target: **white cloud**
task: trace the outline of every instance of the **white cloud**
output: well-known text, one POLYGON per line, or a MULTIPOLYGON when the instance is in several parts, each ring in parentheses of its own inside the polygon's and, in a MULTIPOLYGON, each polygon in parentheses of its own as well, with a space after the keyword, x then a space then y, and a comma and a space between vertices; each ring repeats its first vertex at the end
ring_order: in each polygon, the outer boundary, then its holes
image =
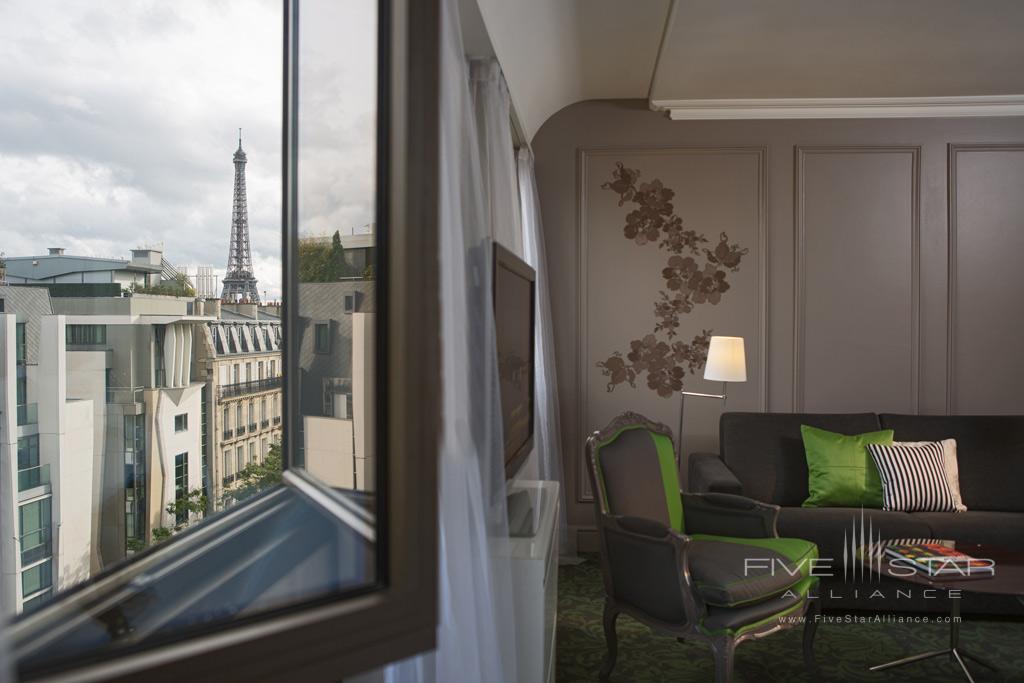
MULTIPOLYGON (((253 262, 260 288, 272 299, 280 296, 281 3, 277 0, 144 0, 130 3, 62 2, 39 0, 29 3, 0 3, 0 232, 0 249, 10 255, 39 254, 50 246, 65 246, 69 253, 124 257, 132 246, 163 242, 167 258, 178 264, 207 263, 222 271, 227 259, 237 127, 243 127, 253 262)), ((305 2, 302 23, 300 213, 304 230, 320 232, 346 231, 373 221, 373 165, 374 22, 369 1, 357 2, 305 2)))

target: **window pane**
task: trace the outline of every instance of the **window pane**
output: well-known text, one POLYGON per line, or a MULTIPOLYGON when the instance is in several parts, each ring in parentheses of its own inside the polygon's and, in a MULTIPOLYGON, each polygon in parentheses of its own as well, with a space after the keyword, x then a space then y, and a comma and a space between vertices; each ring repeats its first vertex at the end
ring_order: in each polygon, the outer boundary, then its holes
MULTIPOLYGON (((291 463, 335 490, 346 504, 366 511, 375 511, 376 472, 375 353, 375 278, 378 274, 376 245, 382 226, 376 213, 377 167, 376 140, 377 103, 375 57, 376 3, 366 0, 338 3, 331 0, 311 0, 300 5, 299 35, 297 195, 297 328, 292 332, 299 355, 298 414, 291 463)), ((368 583, 376 577, 370 555, 358 575, 368 583)))
POLYGON ((5 97, 0 112, 13 126, 0 128, 0 181, 18 165, 6 155, 14 138, 39 139, 34 124, 75 149, 34 154, 54 167, 31 168, 40 197, 0 193, 1 213, 22 218, 4 240, 12 273, 44 258, 55 281, 0 290, 5 316, 16 309, 18 355, 19 427, 32 421, 36 403, 59 407, 76 431, 43 446, 30 428, 19 432, 18 484, 32 485, 32 509, 6 511, 22 524, 15 538, 1 539, 0 557, 14 557, 18 576, 7 584, 17 611, 39 610, 33 618, 14 622, 23 629, 15 644, 21 667, 51 666, 180 637, 376 583, 374 284, 378 275, 376 196, 377 2, 310 0, 301 3, 299 63, 299 225, 298 293, 289 306, 303 322, 294 330, 297 364, 284 365, 281 267, 280 140, 281 6, 277 0, 184 1, 162 5, 27 5, 14 12, 0 6, 0 37, 17 57, 8 69, 25 72, 26 92, 5 97), (67 369, 66 395, 42 396, 39 369, 60 360, 67 369), (284 411, 282 374, 298 368, 295 393, 284 411), (108 579, 88 585, 65 600, 58 590, 103 572, 108 579), (74 190, 65 197, 43 191, 54 175, 74 190), (83 75, 80 81, 39 65, 55 61, 83 75), (35 252, 41 234, 59 245, 46 255, 35 252), (281 452, 286 421, 295 429, 288 454, 281 452), (59 462, 60 482, 50 482, 45 468, 59 462), (51 115, 53 102, 82 114, 51 115))

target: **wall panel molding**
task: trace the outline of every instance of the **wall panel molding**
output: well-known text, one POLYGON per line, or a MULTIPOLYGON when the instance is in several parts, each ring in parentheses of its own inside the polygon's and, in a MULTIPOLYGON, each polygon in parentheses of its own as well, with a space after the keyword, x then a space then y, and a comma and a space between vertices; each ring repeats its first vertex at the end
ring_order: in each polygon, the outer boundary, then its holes
POLYGON ((958 319, 957 313, 959 288, 958 257, 958 202, 957 169, 959 155, 963 153, 1008 152, 1024 152, 1024 143, 950 143, 947 148, 947 213, 948 267, 946 320, 947 324, 946 367, 946 393, 945 402, 947 414, 955 414, 957 409, 956 390, 958 319))
POLYGON ((793 344, 792 412, 803 412, 805 408, 806 376, 805 352, 807 347, 806 330, 806 268, 807 262, 806 247, 807 231, 805 211, 806 207, 806 163, 809 156, 817 155, 905 154, 911 156, 911 197, 910 250, 911 288, 909 306, 911 320, 910 359, 910 385, 911 407, 914 413, 919 411, 921 386, 920 317, 921 301, 921 242, 921 147, 906 145, 859 145, 807 146, 795 145, 794 151, 793 199, 794 243, 793 344))
POLYGON ((587 164, 589 158, 596 156, 659 155, 750 155, 755 158, 756 173, 757 211, 756 306, 758 314, 756 324, 759 336, 755 356, 757 367, 756 374, 759 384, 757 401, 759 410, 766 411, 768 396, 768 330, 769 308, 767 224, 767 146, 684 147, 659 146, 655 147, 590 147, 577 149, 576 198, 576 264, 577 272, 576 295, 575 346, 577 353, 575 372, 577 403, 575 431, 578 443, 574 445, 573 454, 576 483, 575 499, 577 503, 589 503, 593 501, 584 454, 584 442, 589 435, 586 424, 590 370, 586 345, 588 325, 588 297, 587 164))

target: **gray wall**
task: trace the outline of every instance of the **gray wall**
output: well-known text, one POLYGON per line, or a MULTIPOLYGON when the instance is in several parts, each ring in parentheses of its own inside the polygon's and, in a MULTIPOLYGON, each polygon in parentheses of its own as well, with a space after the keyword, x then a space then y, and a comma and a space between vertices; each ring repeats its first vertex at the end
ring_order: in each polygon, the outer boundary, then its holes
MULTIPOLYGON (((765 387, 729 403, 729 409, 838 412, 879 411, 934 413, 1024 413, 1024 356, 1015 349, 1024 334, 1024 145, 1024 118, 674 122, 648 109, 644 101, 591 101, 569 106, 548 120, 533 140, 546 240, 555 326, 569 524, 589 527, 593 516, 580 466, 584 434, 603 425, 588 423, 584 407, 606 389, 586 379, 579 349, 606 343, 580 314, 581 301, 594 310, 581 285, 596 237, 580 219, 597 204, 587 202, 579 168, 592 152, 710 148, 764 150, 764 180, 751 175, 746 182, 764 184, 763 296, 755 286, 727 293, 739 302, 753 297, 763 318, 764 339, 748 339, 748 376, 765 387)), ((685 451, 715 447, 719 408, 713 401, 688 401, 685 451)), ((690 195, 676 210, 684 218, 699 215, 709 235, 716 235, 715 215, 730 216, 729 198, 711 193, 690 195)), ((751 329, 750 306, 737 305, 734 321, 717 321, 715 334, 751 329)), ((640 395, 622 392, 617 409, 635 408, 640 395)), ((664 399, 663 415, 675 415, 679 399, 664 399)), ((609 344, 620 345, 620 330, 609 344)))

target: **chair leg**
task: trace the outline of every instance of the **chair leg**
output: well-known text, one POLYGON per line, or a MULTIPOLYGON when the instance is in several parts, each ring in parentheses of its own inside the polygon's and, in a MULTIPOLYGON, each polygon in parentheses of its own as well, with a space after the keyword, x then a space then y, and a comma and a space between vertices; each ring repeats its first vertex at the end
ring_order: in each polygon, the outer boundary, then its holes
POLYGON ((617 657, 617 638, 615 626, 618 615, 618 611, 613 608, 610 601, 606 599, 603 615, 603 624, 607 648, 606 656, 599 673, 600 680, 606 680, 610 677, 611 672, 615 665, 617 657))
POLYGON ((727 636, 720 636, 711 642, 715 664, 715 683, 732 683, 734 666, 735 642, 734 638, 727 636))
POLYGON ((813 643, 821 612, 821 602, 819 597, 809 598, 808 607, 805 614, 805 621, 803 635, 803 652, 805 667, 809 676, 813 679, 818 678, 818 670, 813 648, 813 643))

